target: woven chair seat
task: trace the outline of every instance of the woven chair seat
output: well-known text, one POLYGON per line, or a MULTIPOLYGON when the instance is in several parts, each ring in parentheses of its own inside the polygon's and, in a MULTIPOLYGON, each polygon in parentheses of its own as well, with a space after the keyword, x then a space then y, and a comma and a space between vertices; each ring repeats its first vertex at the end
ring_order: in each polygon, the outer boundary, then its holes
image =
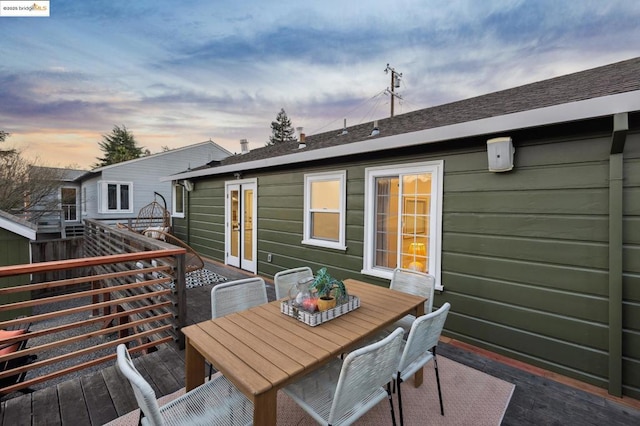
POLYGON ((119 370, 129 381, 133 389, 136 400, 144 416, 140 420, 141 424, 147 426, 165 426, 182 425, 223 426, 250 425, 253 421, 253 404, 227 379, 222 375, 218 375, 195 389, 160 407, 157 402, 155 393, 150 385, 135 368, 125 345, 120 343, 117 348, 117 366, 119 370))
POLYGON ((392 421, 395 425, 395 418, 389 384, 399 365, 400 349, 403 333, 399 328, 384 339, 349 353, 344 360, 338 358, 326 365, 308 374, 298 381, 284 388, 283 391, 320 424, 341 425, 351 424, 384 399, 388 399, 390 403, 392 421))

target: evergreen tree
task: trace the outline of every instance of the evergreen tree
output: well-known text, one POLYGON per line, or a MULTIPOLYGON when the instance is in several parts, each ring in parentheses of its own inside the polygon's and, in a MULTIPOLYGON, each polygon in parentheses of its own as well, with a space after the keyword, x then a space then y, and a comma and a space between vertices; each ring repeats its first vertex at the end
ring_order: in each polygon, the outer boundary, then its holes
POLYGON ((276 120, 271 123, 272 134, 269 139, 269 142, 265 145, 268 146, 273 145, 278 143, 294 141, 296 140, 293 127, 292 128, 291 122, 286 113, 283 107, 277 115, 276 120))
POLYGON ((124 125, 121 127, 115 125, 110 135, 103 135, 103 139, 98 145, 105 155, 101 158, 97 158, 98 162, 93 167, 100 167, 118 163, 142 157, 143 151, 143 147, 138 147, 132 133, 128 131, 124 125))

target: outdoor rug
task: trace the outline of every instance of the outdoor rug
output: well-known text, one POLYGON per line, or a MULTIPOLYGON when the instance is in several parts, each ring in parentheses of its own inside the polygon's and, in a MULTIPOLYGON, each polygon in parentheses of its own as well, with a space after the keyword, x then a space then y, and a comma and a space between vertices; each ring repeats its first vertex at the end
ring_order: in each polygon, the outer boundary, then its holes
MULTIPOLYGON (((515 385, 438 355, 438 360, 445 415, 441 417, 434 370, 432 361, 425 369, 423 385, 416 389, 412 379, 403 384, 403 404, 405 425, 464 425, 487 426, 500 425, 514 390, 515 385)), ((303 425, 313 425, 317 423, 294 402, 282 392, 278 392, 278 426, 303 425)), ((390 412, 388 403, 385 399, 356 422, 359 425, 378 425, 391 424, 390 412)), ((136 426, 139 419, 137 410, 110 422, 108 426, 136 426)), ((184 388, 175 393, 159 399, 160 406, 183 394, 184 388)), ((397 395, 393 395, 397 414, 397 395)))
MULTIPOLYGON (((191 288, 219 283, 227 281, 227 278, 223 276, 204 268, 198 270, 190 272, 185 274, 186 286, 187 289, 191 288)), ((170 284, 171 288, 175 287, 172 281, 170 284)))

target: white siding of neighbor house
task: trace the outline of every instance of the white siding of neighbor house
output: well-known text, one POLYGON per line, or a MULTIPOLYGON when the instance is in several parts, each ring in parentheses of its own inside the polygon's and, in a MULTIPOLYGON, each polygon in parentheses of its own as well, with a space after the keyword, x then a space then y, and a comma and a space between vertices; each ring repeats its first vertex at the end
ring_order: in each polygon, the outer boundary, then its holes
MULTIPOLYGON (((90 218, 120 222, 128 218, 136 218, 141 208, 154 201, 154 191, 160 194, 166 199, 167 210, 171 211, 172 195, 171 182, 161 182, 159 178, 204 165, 211 161, 222 159, 231 154, 211 141, 146 157, 96 169, 94 175, 83 180, 82 187, 86 189, 86 212, 82 212, 83 218, 90 218), (99 213, 101 195, 99 188, 101 182, 128 182, 132 184, 133 190, 133 200, 131 213, 118 212, 114 213, 99 213)), ((155 196, 155 200, 162 204, 162 199, 155 196)))

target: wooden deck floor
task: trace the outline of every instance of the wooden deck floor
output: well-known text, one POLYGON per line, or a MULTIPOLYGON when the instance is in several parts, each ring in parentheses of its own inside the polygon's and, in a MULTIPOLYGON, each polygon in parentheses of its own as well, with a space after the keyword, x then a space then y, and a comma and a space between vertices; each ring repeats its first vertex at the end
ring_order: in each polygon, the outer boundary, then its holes
MULTIPOLYGON (((515 384, 516 388, 503 420, 503 425, 640 425, 640 401, 633 400, 621 401, 564 384, 506 362, 502 362, 493 357, 452 341, 440 343, 438 353, 451 359, 515 384)), ((53 386, 3 401, 0 406, 0 425, 68 425, 72 426, 91 425, 101 425, 137 408, 131 388, 112 363, 97 373, 75 378, 53 386)), ((133 359, 138 368, 154 388, 158 397, 172 393, 184 386, 184 353, 171 344, 160 346, 158 351, 133 359)), ((211 286, 189 290, 189 322, 197 322, 207 318, 210 314, 208 293, 211 286)), ((232 279, 242 278, 242 273, 222 270, 221 273, 232 279)), ((421 418, 411 424, 422 424, 421 418)))

